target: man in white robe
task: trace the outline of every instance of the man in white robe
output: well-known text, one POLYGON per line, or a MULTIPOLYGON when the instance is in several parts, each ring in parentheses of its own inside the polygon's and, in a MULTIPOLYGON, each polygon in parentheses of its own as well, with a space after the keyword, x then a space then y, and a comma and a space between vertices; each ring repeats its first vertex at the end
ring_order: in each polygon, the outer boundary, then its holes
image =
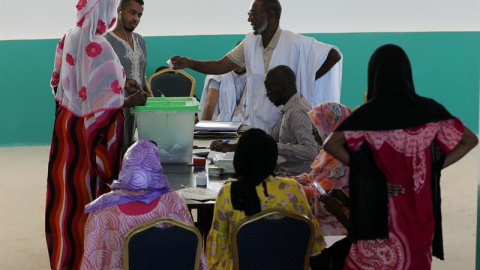
POLYGON ((247 96, 245 91, 247 79, 246 71, 244 67, 243 67, 221 75, 207 75, 205 81, 200 103, 200 111, 198 114, 199 119, 203 120, 224 121, 237 121, 249 125, 248 118, 247 96))
POLYGON ((264 85, 265 75, 270 68, 280 65, 288 65, 294 72, 297 79, 296 84, 301 93, 309 102, 313 106, 326 101, 340 102, 342 57, 338 49, 334 46, 319 42, 312 38, 303 36, 280 28, 279 24, 281 12, 281 6, 278 0, 253 0, 248 15, 248 21, 252 24, 253 33, 249 33, 241 43, 220 60, 212 61, 200 61, 180 56, 170 58, 175 69, 188 68, 207 74, 223 74, 245 64, 247 71, 247 92, 250 126, 270 132, 280 117, 280 110, 267 99, 264 85))

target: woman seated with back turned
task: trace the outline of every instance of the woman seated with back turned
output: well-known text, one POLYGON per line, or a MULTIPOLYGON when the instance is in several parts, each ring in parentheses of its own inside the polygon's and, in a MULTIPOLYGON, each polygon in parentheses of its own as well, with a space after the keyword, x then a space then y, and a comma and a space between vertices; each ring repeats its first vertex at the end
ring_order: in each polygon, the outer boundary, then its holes
POLYGON ((325 245, 320 225, 313 217, 301 186, 294 179, 275 177, 274 171, 278 155, 277 144, 273 138, 262 130, 252 128, 244 133, 239 140, 234 156, 234 166, 238 181, 225 185, 220 189, 215 206, 212 227, 208 236, 205 252, 210 269, 233 269, 233 251, 230 245, 230 237, 235 227, 242 219, 267 209, 280 208, 294 213, 308 216, 313 221, 315 228, 315 234, 313 247, 311 255, 318 255, 324 249, 325 245))
MULTIPOLYGON (((159 217, 168 217, 193 225, 191 216, 184 199, 180 194, 171 189, 167 179, 163 172, 157 147, 153 142, 146 140, 140 140, 132 145, 125 153, 119 179, 114 181, 111 187, 112 191, 101 196, 86 206, 85 212, 90 213, 86 223, 85 234, 84 255, 81 269, 123 269, 122 252, 124 237, 131 229, 159 217)), ((200 269, 207 269, 205 258, 202 253, 200 269)))

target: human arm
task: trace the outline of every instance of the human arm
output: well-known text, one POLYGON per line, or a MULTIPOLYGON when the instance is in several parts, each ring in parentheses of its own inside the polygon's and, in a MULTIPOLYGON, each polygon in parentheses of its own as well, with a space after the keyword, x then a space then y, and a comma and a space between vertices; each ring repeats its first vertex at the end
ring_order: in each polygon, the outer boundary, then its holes
POLYGON ((204 111, 202 115, 202 120, 212 120, 213 114, 218 102, 219 96, 219 90, 214 88, 210 88, 209 91, 205 105, 204 111))
POLYGON ((339 200, 333 196, 329 193, 327 194, 319 196, 319 200, 323 203, 326 210, 330 213, 346 228, 348 228, 349 224, 349 220, 347 216, 344 211, 344 204, 339 200))
POLYGON ((54 95, 56 94, 58 85, 60 80, 60 72, 62 64, 63 48, 64 46, 65 34, 62 39, 58 42, 56 49, 55 56, 54 65, 54 69, 52 73, 52 76, 50 84, 54 95))
POLYGON ((189 68, 196 71, 200 72, 204 74, 213 74, 218 75, 226 73, 240 67, 233 62, 226 56, 225 56, 219 60, 214 60, 202 61, 189 58, 182 56, 174 56, 170 58, 174 69, 180 69, 189 68))
POLYGON ((292 178, 296 180, 296 181, 302 185, 305 185, 303 186, 310 184, 311 181, 309 175, 310 174, 304 173, 301 174, 296 176, 292 176, 292 178))
POLYGON ((281 120, 278 134, 286 134, 277 139, 276 136, 277 128, 272 132, 272 136, 277 140, 278 152, 279 156, 282 156, 286 158, 293 157, 300 160, 313 161, 316 157, 319 151, 318 146, 311 132, 311 121, 307 114, 302 111, 297 111, 287 116, 287 111, 281 120))
POLYGON ((461 159, 464 156, 473 148, 478 144, 478 138, 471 130, 466 127, 462 137, 459 142, 452 151, 451 151, 446 154, 444 163, 442 168, 445 168, 461 159))
MULTIPOLYGON (((208 90, 207 95, 201 120, 212 120, 215 109, 218 103, 219 97, 220 82, 215 79, 209 76, 207 88, 208 90)), ((202 95, 203 99, 204 95, 202 95)))
POLYGON ((347 151, 345 143, 346 141, 345 137, 343 133, 344 132, 335 131, 327 137, 323 146, 323 149, 328 153, 338 160, 344 164, 348 166, 349 164, 349 155, 347 151))
POLYGON ((129 95, 135 94, 134 93, 141 90, 141 88, 137 81, 135 79, 131 78, 126 78, 125 85, 125 92, 126 90, 129 95))
POLYGON ((153 97, 153 94, 150 88, 150 86, 147 81, 147 77, 145 75, 144 78, 144 83, 145 87, 144 90, 147 94, 148 97, 153 97))
POLYGON ((146 102, 147 93, 141 89, 140 85, 137 83, 135 79, 131 78, 127 78, 125 84, 125 90, 130 95, 126 97, 125 96, 123 107, 126 108, 130 108, 136 106, 141 106, 145 104, 146 102))
POLYGON ((402 185, 392 184, 387 182, 387 195, 390 197, 395 197, 405 193, 405 189, 402 185))
POLYGON ((126 108, 131 108, 135 106, 141 106, 145 105, 146 101, 146 98, 147 94, 143 91, 138 91, 133 94, 129 96, 124 98, 124 102, 123 107, 126 108))
POLYGON ((144 77, 144 83, 143 81, 144 89, 142 89, 146 92, 148 97, 153 97, 153 94, 148 83, 147 77, 146 74, 146 69, 148 62, 147 60, 148 58, 147 52, 146 43, 144 39, 141 35, 136 35, 140 38, 141 42, 141 45, 144 52, 145 61, 143 73, 144 77))
POLYGON ((336 63, 342 59, 342 57, 338 51, 334 48, 332 48, 328 53, 327 58, 320 68, 319 68, 315 74, 315 80, 316 80, 326 74, 336 63))
POLYGON ((216 140, 211 142, 209 149, 212 151, 223 152, 233 152, 236 150, 237 144, 231 144, 225 143, 221 140, 216 140))

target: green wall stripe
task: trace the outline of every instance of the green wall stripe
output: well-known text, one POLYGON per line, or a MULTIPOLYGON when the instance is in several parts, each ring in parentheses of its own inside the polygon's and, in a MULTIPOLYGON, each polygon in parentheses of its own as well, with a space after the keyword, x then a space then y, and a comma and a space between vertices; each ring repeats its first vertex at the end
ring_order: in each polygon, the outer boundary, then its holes
MULTIPOLYGON (((361 104, 366 86, 366 73, 369 57, 378 46, 387 43, 394 43, 403 47, 411 59, 416 87, 418 93, 435 99, 444 105, 450 112, 463 120, 465 124, 478 134, 480 54, 480 32, 424 32, 420 33, 351 33, 329 34, 306 34, 326 43, 335 44, 344 54, 342 94, 342 103, 353 107, 361 104)), ((45 145, 50 143, 54 117, 54 103, 49 84, 50 75, 52 71, 55 46, 58 40, 26 40, 0 41, 0 53, 3 60, 0 64, 0 78, 4 100, 4 109, 0 116, 3 126, 0 130, 0 146, 45 145)), ((221 58, 245 35, 205 35, 203 36, 172 36, 146 37, 148 52, 148 61, 147 74, 151 75, 158 66, 166 65, 166 60, 173 55, 181 55, 204 60, 221 58)), ((196 94, 200 97, 205 76, 191 70, 185 70, 194 76, 197 82, 196 94)))

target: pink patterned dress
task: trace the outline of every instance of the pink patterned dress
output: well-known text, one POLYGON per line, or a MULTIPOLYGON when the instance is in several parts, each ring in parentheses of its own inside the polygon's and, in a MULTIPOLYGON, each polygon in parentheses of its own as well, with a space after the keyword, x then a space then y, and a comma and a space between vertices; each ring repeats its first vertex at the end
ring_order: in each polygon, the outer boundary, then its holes
POLYGON ((459 119, 452 119, 427 124, 414 128, 380 131, 344 131, 347 144, 350 149, 357 150, 363 143, 367 143, 372 150, 375 162, 386 178, 389 183, 402 185, 405 189, 405 193, 397 197, 388 197, 389 238, 376 240, 360 241, 352 245, 346 264, 345 269, 355 269, 424 270, 431 268, 432 254, 432 243, 434 232, 434 223, 432 199, 432 192, 430 187, 431 159, 430 145, 434 142, 444 154, 450 151, 459 143, 465 128, 459 119))
MULTIPOLYGON (((90 213, 86 224, 85 233, 84 254, 81 269, 114 269, 119 270, 123 269, 123 262, 122 251, 125 234, 135 227, 158 217, 169 217, 193 225, 192 219, 183 197, 174 190, 161 196, 149 204, 145 204, 138 202, 132 202, 125 204, 111 206, 98 211, 90 213)), ((205 258, 202 252, 202 257, 200 269, 208 269, 205 258)))

